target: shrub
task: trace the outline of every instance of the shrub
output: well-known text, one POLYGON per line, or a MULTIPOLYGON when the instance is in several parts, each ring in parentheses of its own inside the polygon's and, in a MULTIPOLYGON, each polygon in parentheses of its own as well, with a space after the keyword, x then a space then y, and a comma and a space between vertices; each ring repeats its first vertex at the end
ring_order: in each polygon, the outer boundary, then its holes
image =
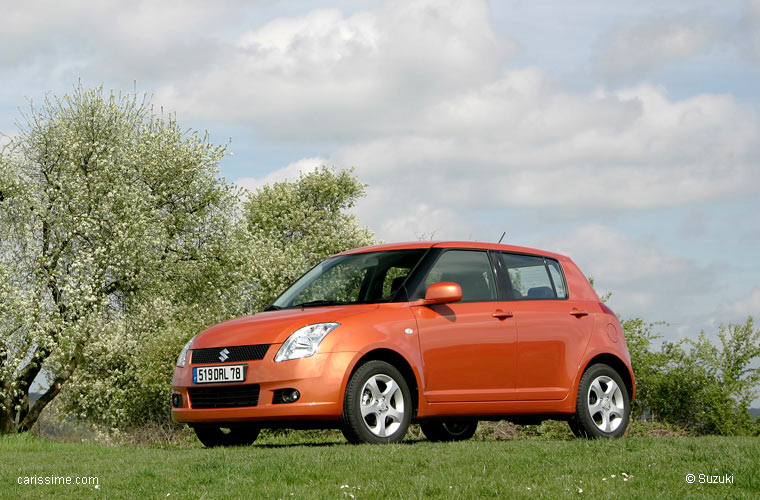
POLYGON ((749 414, 748 407, 757 394, 757 384, 760 379, 760 368, 751 368, 752 362, 760 356, 760 330, 756 330, 751 316, 742 324, 720 325, 718 333, 719 346, 714 345, 703 330, 696 339, 687 339, 676 342, 663 341, 658 351, 653 348, 653 343, 661 338, 654 331, 656 324, 648 323, 639 318, 624 321, 623 325, 637 381, 637 397, 633 406, 633 416, 672 424, 697 434, 718 434, 725 435, 756 434, 760 433, 760 423, 749 414))

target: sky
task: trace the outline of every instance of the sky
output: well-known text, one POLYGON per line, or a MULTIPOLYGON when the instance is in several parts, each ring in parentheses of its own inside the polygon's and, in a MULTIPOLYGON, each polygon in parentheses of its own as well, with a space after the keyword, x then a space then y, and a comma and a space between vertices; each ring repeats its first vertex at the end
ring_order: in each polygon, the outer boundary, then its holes
POLYGON ((295 178, 319 165, 351 169, 369 187, 353 213, 388 243, 422 238, 495 241, 506 231, 505 242, 568 254, 603 292, 611 291, 610 307, 623 316, 669 323, 660 329, 669 340, 695 336, 703 329, 713 336, 719 325, 760 315, 760 1, 557 1, 497 0, 171 1, 0 1, 0 133, 13 137, 21 111, 50 93, 62 96, 77 84, 149 93, 156 108, 175 113, 182 125, 210 133, 213 142, 229 144, 230 155, 219 165, 225 178, 252 190, 265 183, 295 178))

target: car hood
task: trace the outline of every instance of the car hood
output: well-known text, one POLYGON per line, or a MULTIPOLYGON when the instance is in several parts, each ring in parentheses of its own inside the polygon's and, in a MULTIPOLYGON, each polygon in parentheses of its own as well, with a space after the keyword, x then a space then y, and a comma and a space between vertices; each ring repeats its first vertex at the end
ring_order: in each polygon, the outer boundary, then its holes
POLYGON ((288 309, 276 311, 268 311, 227 321, 213 325, 197 335, 191 347, 192 349, 257 344, 276 344, 284 342, 295 330, 307 325, 325 322, 336 322, 340 323, 343 318, 363 313, 377 308, 378 304, 360 304, 354 305, 288 309))

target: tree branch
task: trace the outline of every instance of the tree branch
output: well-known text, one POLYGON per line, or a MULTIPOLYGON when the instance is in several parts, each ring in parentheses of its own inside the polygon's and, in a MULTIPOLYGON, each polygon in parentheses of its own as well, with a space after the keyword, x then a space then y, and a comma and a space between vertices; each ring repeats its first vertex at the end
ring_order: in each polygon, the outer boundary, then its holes
MULTIPOLYGON (((33 382, 41 370, 43 361, 49 357, 50 353, 48 349, 38 346, 33 355, 28 365, 21 372, 16 379, 18 382, 18 389, 22 391, 23 396, 26 397, 33 382)), ((14 406, 23 402, 23 397, 13 397, 13 406, 14 406)))
POLYGON ((32 427, 39 417, 42 411, 47 405, 51 401, 57 396, 61 389, 63 384, 69 379, 74 372, 78 364, 79 355, 84 347, 80 342, 77 346, 66 368, 56 377, 42 397, 36 401, 27 414, 21 418, 17 429, 19 433, 27 431, 32 427))

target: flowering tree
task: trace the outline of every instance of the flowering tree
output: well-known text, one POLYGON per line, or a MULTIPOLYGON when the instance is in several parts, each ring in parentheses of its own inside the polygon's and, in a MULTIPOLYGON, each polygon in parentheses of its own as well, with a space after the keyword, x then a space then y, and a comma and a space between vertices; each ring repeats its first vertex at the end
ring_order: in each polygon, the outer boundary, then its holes
POLYGON ((127 329, 124 322, 133 310, 151 315, 151 305, 163 292, 171 299, 173 288, 166 292, 166 283, 179 282, 178 290, 200 289, 196 278, 216 265, 223 254, 219 244, 228 237, 237 193, 215 174, 226 148, 210 144, 206 137, 180 129, 174 118, 156 115, 148 102, 133 95, 105 95, 102 88, 86 90, 80 86, 64 98, 47 98, 40 107, 32 107, 17 136, 0 152, 0 434, 30 430, 42 411, 88 359, 91 345, 121 342, 127 329), (45 391, 35 403, 28 398, 35 379, 45 391))
POLYGON ((192 267, 175 268, 171 276, 155 276, 152 290, 144 290, 125 318, 111 334, 87 345, 82 365, 72 379, 64 396, 65 408, 79 418, 114 428, 139 426, 147 422, 160 422, 170 418, 171 379, 177 354, 185 342, 203 328, 221 320, 259 311, 304 272, 332 253, 374 243, 371 233, 346 212, 363 193, 364 186, 348 171, 337 171, 323 168, 290 181, 263 186, 246 197, 234 220, 219 225, 226 230, 204 246, 207 257, 192 267))
POLYGON ((281 182, 263 186, 249 196, 243 205, 244 221, 250 238, 259 241, 264 241, 275 250, 271 256, 278 261, 266 269, 266 279, 259 281, 263 296, 271 300, 312 267, 330 255, 349 249, 376 244, 370 229, 361 226, 356 218, 348 212, 363 195, 365 186, 348 170, 336 171, 323 167, 309 173, 302 173, 298 180, 281 182))

